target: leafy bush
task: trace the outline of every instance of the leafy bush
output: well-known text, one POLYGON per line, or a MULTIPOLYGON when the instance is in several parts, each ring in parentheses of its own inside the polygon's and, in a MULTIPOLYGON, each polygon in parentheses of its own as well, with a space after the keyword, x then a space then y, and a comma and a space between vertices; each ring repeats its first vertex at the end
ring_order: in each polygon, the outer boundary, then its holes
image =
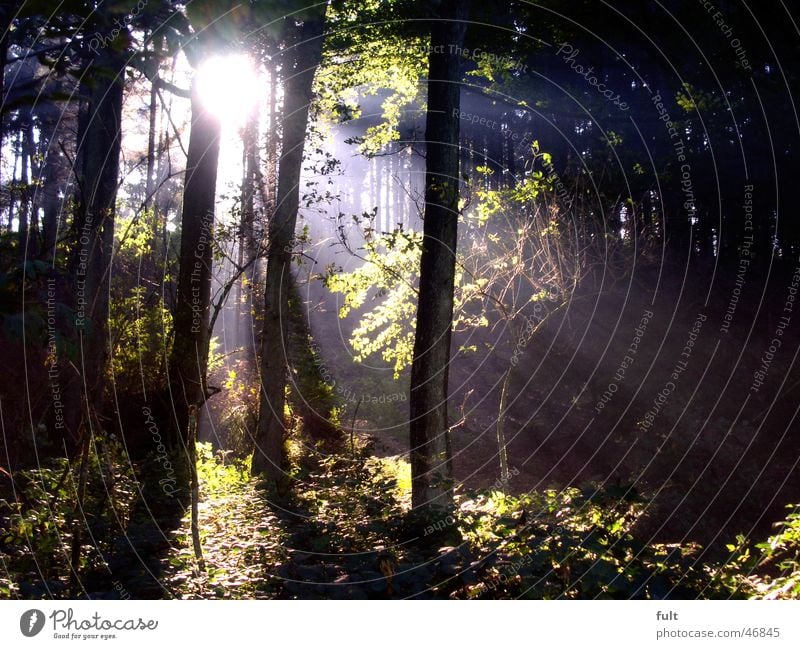
POLYGON ((111 362, 114 379, 118 389, 130 394, 135 394, 142 384, 152 388, 157 386, 161 375, 164 352, 167 348, 172 329, 172 317, 160 295, 149 293, 141 286, 129 290, 126 296, 115 297, 110 304, 110 329, 114 347, 111 362))
POLYGON ((759 563, 761 567, 768 565, 776 568, 782 572, 774 577, 762 577, 756 581, 757 589, 763 599, 800 599, 800 505, 788 505, 793 510, 780 525, 781 530, 767 541, 756 546, 761 552, 761 559, 759 563))
POLYGON ((218 431, 220 445, 229 451, 233 457, 243 459, 252 452, 258 417, 258 403, 259 395, 257 378, 246 362, 240 361, 234 362, 222 381, 223 399, 212 400, 206 405, 219 421, 218 431))
POLYGON ((0 552, 7 575, 0 582, 0 597, 11 597, 18 593, 26 597, 55 596, 65 593, 73 567, 79 572, 103 564, 105 553, 111 550, 114 539, 127 525, 138 488, 127 463, 122 461, 123 449, 115 440, 97 436, 90 447, 86 494, 82 504, 77 497, 77 462, 71 468, 66 458, 49 459, 37 468, 16 472, 13 477, 13 487, 9 493, 0 494, 0 552), (79 529, 83 537, 92 540, 92 545, 83 545, 78 566, 70 566, 73 535, 79 529))
POLYGON ((244 486, 250 482, 249 469, 249 461, 236 458, 227 458, 227 454, 222 451, 214 452, 211 443, 197 443, 197 469, 201 499, 208 498, 212 499, 240 492, 244 486))
POLYGON ((631 488, 595 489, 568 488, 560 491, 552 489, 516 497, 499 492, 480 493, 460 505, 458 519, 463 536, 483 558, 476 573, 477 582, 468 589, 468 597, 522 597, 538 599, 565 598, 632 598, 655 599, 690 596, 709 582, 708 575, 694 566, 695 546, 644 545, 632 535, 633 525, 644 510, 645 501, 631 488))
POLYGON ((775 525, 780 530, 764 542, 751 544, 742 536, 737 537, 736 543, 727 546, 731 556, 730 560, 716 570, 715 578, 729 589, 754 599, 800 599, 800 505, 786 505, 791 511, 784 520, 775 525))

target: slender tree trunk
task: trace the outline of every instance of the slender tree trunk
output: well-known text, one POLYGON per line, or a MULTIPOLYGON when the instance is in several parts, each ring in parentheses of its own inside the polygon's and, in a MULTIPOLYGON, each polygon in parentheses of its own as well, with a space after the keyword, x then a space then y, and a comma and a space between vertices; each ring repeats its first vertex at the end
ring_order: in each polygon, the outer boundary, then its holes
POLYGON ((14 159, 10 184, 8 213, 7 220, 7 229, 10 234, 13 230, 13 223, 15 211, 15 202, 16 200, 14 186, 15 188, 17 177, 17 165, 19 156, 18 153, 21 148, 21 143, 19 134, 17 134, 16 142, 13 149, 14 159))
POLYGON ((275 59, 271 59, 266 65, 269 77, 267 104, 268 112, 266 129, 266 157, 264 174, 262 174, 257 153, 255 159, 255 182, 261 209, 253 215, 261 217, 253 222, 252 241, 248 242, 257 257, 249 272, 251 282, 248 297, 249 322, 252 327, 247 335, 248 355, 256 362, 261 350, 261 334, 263 330, 264 298, 264 284, 262 279, 265 275, 266 257, 264 253, 268 223, 275 211, 277 203, 278 144, 280 137, 280 128, 278 122, 277 91, 279 84, 279 77, 275 59))
POLYGON ((300 30, 297 45, 291 48, 293 60, 284 65, 283 143, 279 165, 276 209, 270 220, 261 363, 261 389, 258 426, 252 468, 253 474, 264 473, 270 480, 281 476, 284 424, 284 412, 287 365, 287 329, 292 247, 297 217, 304 146, 315 70, 321 62, 325 6, 308 17, 300 30))
POLYGON ((507 413, 508 394, 513 365, 510 365, 506 372, 502 384, 498 416, 496 424, 496 432, 498 447, 498 451, 500 462, 500 477, 501 481, 505 486, 509 479, 509 472, 507 454, 507 448, 505 436, 505 424, 507 413))
POLYGON ((212 241, 215 210, 216 185, 220 140, 220 123, 203 105, 197 96, 195 84, 192 91, 192 118, 183 197, 179 269, 176 305, 174 309, 174 338, 169 361, 169 388, 174 420, 169 442, 173 448, 182 448, 188 441, 188 419, 190 406, 201 406, 205 399, 207 366, 209 345, 209 312, 213 256, 212 241))
MULTIPOLYGON (((244 262, 245 232, 248 215, 248 180, 247 157, 247 138, 245 133, 242 139, 243 148, 242 165, 243 171, 241 189, 241 210, 236 243, 237 265, 241 268, 244 262)), ((243 313, 242 302, 245 291, 246 275, 242 274, 236 283, 234 303, 235 307, 234 336, 235 341, 234 345, 238 347, 242 340, 242 333, 245 329, 242 321, 247 316, 243 313)))
POLYGON ((41 249, 40 242, 41 226, 39 218, 39 206, 40 202, 37 187, 37 182, 40 178, 41 166, 38 161, 41 157, 41 145, 35 142, 33 114, 26 124, 24 142, 24 154, 28 160, 27 182, 24 188, 24 195, 28 208, 28 258, 37 258, 41 249))
POLYGON ((45 163, 47 168, 43 178, 43 243, 42 258, 49 263, 54 263, 56 252, 56 242, 60 211, 60 201, 58 193, 59 185, 59 178, 56 164, 51 157, 45 163))
POLYGON ((158 73, 157 71, 151 83, 149 106, 148 142, 147 157, 146 182, 144 204, 145 210, 156 204, 153 196, 155 184, 154 174, 155 170, 156 148, 157 104, 158 98, 157 87, 158 73))
MULTIPOLYGON (((238 263, 240 267, 246 262, 254 258, 258 252, 254 234, 255 222, 255 196, 258 173, 258 114, 255 110, 248 120, 243 136, 243 176, 241 201, 242 205, 238 249, 238 263)), ((253 325, 252 311, 253 291, 253 283, 247 281, 249 273, 243 273, 237 284, 236 311, 236 337, 237 345, 242 344, 248 352, 247 356, 251 357, 254 352, 252 331, 253 325)))
POLYGON ((21 175, 19 187, 20 206, 19 211, 19 227, 18 231, 20 250, 20 258, 25 260, 32 256, 28 249, 29 225, 29 216, 31 212, 30 195, 30 161, 32 157, 33 141, 32 115, 30 110, 25 110, 21 116, 22 121, 20 133, 21 137, 21 175))
POLYGON ((420 271, 417 320, 410 390, 410 434, 413 507, 448 507, 452 502, 452 478, 450 474, 449 425, 447 410, 449 365, 457 235, 459 188, 459 161, 460 57, 452 52, 463 45, 466 22, 466 4, 461 0, 443 0, 439 7, 438 20, 433 23, 429 59, 428 106, 426 122, 426 176, 424 224, 420 271))
MULTIPOLYGON (((155 215, 154 226, 156 241, 160 241, 161 245, 160 254, 160 261, 157 265, 156 281, 161 287, 164 283, 167 272, 167 262, 171 233, 167 230, 168 220, 167 210, 161 210, 160 193, 156 188, 152 201, 152 207, 155 215)), ((158 140, 156 148, 155 167, 154 175, 156 186, 160 186, 162 179, 171 172, 171 160, 169 155, 170 139, 167 131, 163 128, 166 118, 163 110, 159 108, 156 129, 158 140)))
POLYGON ((277 187, 278 147, 279 135, 277 97, 277 88, 279 79, 274 59, 268 65, 270 82, 269 93, 269 128, 267 138, 266 179, 267 189, 267 202, 264 206, 268 214, 272 215, 276 209, 277 187))
POLYGON ((375 199, 375 205, 377 208, 377 223, 375 224, 379 232, 388 229, 385 224, 386 222, 386 212, 382 203, 383 199, 382 184, 383 186, 383 157, 374 158, 373 176, 374 184, 374 192, 372 195, 375 199))
MULTIPOLYGON (((10 27, 12 12, 10 7, 0 7, 0 151, 2 151, 5 143, 4 135, 5 95, 5 91, 4 74, 8 59, 9 38, 10 34, 10 27)), ((2 178, 0 175, 0 186, 2 186, 2 178)), ((0 167, 0 174, 2 169, 0 167)))
POLYGON ((188 427, 190 466, 191 512, 191 532, 194 552, 198 567, 199 572, 205 572, 205 564, 200 536, 199 515, 199 482, 197 468, 197 407, 193 405, 189 407, 188 422, 188 427))

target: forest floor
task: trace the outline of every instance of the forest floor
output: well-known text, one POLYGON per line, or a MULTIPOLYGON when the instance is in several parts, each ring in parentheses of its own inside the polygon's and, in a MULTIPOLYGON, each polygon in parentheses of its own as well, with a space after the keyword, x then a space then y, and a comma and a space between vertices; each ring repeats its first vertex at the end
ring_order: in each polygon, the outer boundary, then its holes
POLYGON ((403 476, 390 475, 392 465, 364 457, 357 463, 331 457, 321 460, 293 489, 267 488, 234 466, 222 468, 207 456, 205 465, 204 496, 199 512, 205 569, 200 571, 191 543, 190 519, 186 516, 174 536, 176 542, 162 561, 165 587, 176 598, 215 598, 382 599, 412 595, 418 598, 433 597, 458 576, 457 588, 479 584, 476 576, 467 574, 477 559, 464 547, 425 545, 429 552, 423 552, 404 513, 403 476), (397 533, 405 538, 398 542, 397 533))
POLYGON ((210 444, 199 445, 199 523, 204 565, 194 555, 189 516, 174 498, 165 498, 147 465, 138 468, 134 483, 115 477, 111 507, 103 481, 93 476, 86 511, 96 511, 86 521, 80 575, 75 584, 69 568, 75 516, 68 490, 57 499, 40 485, 57 483, 63 469, 39 469, 16 479, 18 500, 0 500, 0 598, 183 599, 293 599, 696 598, 756 596, 764 591, 800 597, 800 579, 795 555, 800 544, 800 513, 794 512, 764 545, 737 538, 720 539, 713 555, 726 555, 721 562, 695 542, 663 543, 637 532, 641 519, 651 515, 649 501, 629 485, 535 488, 516 495, 498 489, 457 490, 455 508, 435 515, 417 513, 409 508, 410 478, 407 462, 390 457, 376 457, 363 437, 354 452, 324 454, 311 443, 295 444, 288 480, 275 485, 251 479, 244 462, 213 452, 210 444))
MULTIPOLYGON (((54 520, 50 508, 39 506, 32 490, 15 506, 0 500, 0 598, 179 599, 391 599, 603 598, 636 599, 748 597, 768 592, 798 597, 800 574, 793 554, 800 543, 800 513, 789 517, 780 534, 761 547, 739 539, 729 549, 727 562, 709 563, 695 543, 663 544, 641 541, 633 531, 648 502, 630 486, 546 489, 515 496, 497 489, 457 490, 455 506, 448 510, 423 512, 409 508, 410 478, 407 462, 375 457, 366 437, 354 445, 331 453, 311 441, 290 443, 287 479, 274 485, 251 478, 244 462, 213 451, 209 443, 198 445, 199 525, 203 563, 194 554, 189 515, 175 497, 165 497, 147 465, 140 466, 134 483, 117 480, 117 510, 90 518, 83 540, 79 574, 69 574, 75 512, 68 511, 70 497, 59 498, 64 511, 54 520)), ((19 487, 34 489, 43 475, 40 470, 16 480, 19 487)), ((44 477, 49 484, 61 473, 54 469, 44 477)), ((108 494, 95 477, 97 496, 108 494)), ((46 502, 54 502, 46 489, 46 502)))
POLYGON ((743 596, 745 592, 718 567, 697 562, 697 546, 643 546, 628 533, 643 505, 634 490, 599 491, 552 490, 517 498, 495 491, 462 493, 456 508, 433 519, 409 510, 407 465, 373 457, 365 447, 356 457, 317 454, 308 446, 290 485, 266 485, 249 477, 244 466, 212 455, 210 445, 202 445, 200 462, 201 494, 199 521, 204 565, 201 569, 193 550, 188 515, 170 532, 144 562, 115 563, 113 585, 89 596, 98 598, 119 596, 190 599, 297 599, 584 598, 591 597, 642 598, 743 596), (158 575, 156 588, 151 576, 158 575))

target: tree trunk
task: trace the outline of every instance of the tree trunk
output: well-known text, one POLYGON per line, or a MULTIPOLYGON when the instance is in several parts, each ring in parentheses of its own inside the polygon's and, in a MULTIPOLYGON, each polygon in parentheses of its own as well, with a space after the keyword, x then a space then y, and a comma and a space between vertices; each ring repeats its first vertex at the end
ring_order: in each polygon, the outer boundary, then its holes
POLYGON ((426 172, 425 209, 414 355, 411 371, 410 406, 410 434, 413 507, 448 507, 452 502, 452 484, 449 451, 449 425, 447 412, 448 382, 457 236, 459 187, 459 161, 460 57, 453 51, 462 46, 465 32, 466 4, 460 0, 443 0, 432 28, 428 86, 428 106, 426 122, 426 172))
POLYGON ((82 377, 80 382, 83 387, 84 419, 87 431, 91 431, 96 420, 94 415, 103 409, 104 379, 108 355, 108 317, 116 199, 119 171, 125 60, 120 54, 110 52, 96 60, 97 74, 93 75, 94 85, 83 124, 82 137, 79 142, 80 160, 79 184, 80 188, 80 200, 76 223, 77 246, 73 254, 73 263, 77 304, 76 326, 79 332, 81 349, 80 366, 82 377))
POLYGON ((151 83, 149 105, 148 109, 149 113, 147 160, 146 176, 145 195, 143 203, 145 209, 149 209, 155 203, 153 195, 155 186, 155 180, 154 176, 155 170, 156 148, 157 107, 158 95, 158 73, 157 71, 151 83))
MULTIPOLYGON (((248 119, 242 138, 243 142, 243 174, 241 204, 241 216, 238 249, 238 265, 241 267, 257 255, 257 246, 254 234, 255 222, 255 197, 258 174, 258 112, 254 111, 248 119)), ((236 345, 241 345, 246 351, 246 357, 250 358, 255 354, 253 330, 252 305, 253 299, 252 282, 247 280, 250 273, 243 273, 237 284, 235 315, 236 345)))
POLYGON ((509 480, 509 472, 507 454, 507 446, 505 436, 505 424, 507 413, 508 394, 513 366, 514 365, 510 365, 504 376, 502 384, 498 415, 496 425, 496 432, 500 465, 500 479, 505 488, 509 480))
POLYGON ((29 236, 29 216, 31 212, 30 194, 31 176, 29 164, 33 156, 33 135, 32 114, 30 110, 20 111, 21 122, 20 126, 21 148, 21 176, 19 186, 19 198, 20 202, 19 213, 19 226, 18 230, 20 259, 24 262, 30 257, 35 256, 28 250, 29 236))
POLYGON ((278 142, 279 138, 278 125, 277 90, 279 78, 275 61, 271 60, 268 64, 269 76, 269 125, 267 137, 266 182, 267 201, 264 206, 267 214, 273 214, 276 209, 278 152, 278 142))
POLYGON ((197 416, 197 408, 193 405, 189 407, 188 422, 189 453, 190 461, 191 512, 191 533, 194 553, 199 572, 205 572, 205 566, 200 535, 199 512, 199 481, 197 467, 197 429, 198 425, 197 416))
POLYGON ((58 119, 48 115, 39 122, 43 132, 40 136, 46 143, 42 173, 41 199, 43 211, 43 243, 42 258, 51 264, 55 264, 56 243, 61 207, 61 200, 59 196, 59 191, 63 186, 63 171, 60 159, 59 142, 60 129, 58 119))
POLYGON ((11 177, 9 193, 9 200, 7 222, 7 229, 10 234, 13 230, 13 223, 15 211, 15 202, 16 200, 14 187, 16 186, 17 176, 17 168, 19 157, 19 152, 22 147, 20 134, 17 132, 15 143, 12 149, 13 157, 13 164, 11 168, 12 172, 11 177))
MULTIPOLYGON (((10 26, 13 13, 9 7, 0 7, 0 153, 5 145, 4 130, 5 102, 2 100, 5 96, 5 70, 8 59, 8 52, 10 41, 10 26)), ((2 178, 0 175, 0 186, 2 186, 2 178)), ((0 165, 0 173, 3 171, 0 165)))
POLYGON ((188 418, 190 406, 201 406, 205 398, 206 378, 210 333, 208 329, 213 256, 212 241, 215 207, 216 183, 220 141, 220 123, 202 104, 193 85, 192 92, 192 119, 184 186, 177 296, 174 311, 174 338, 169 361, 169 388, 174 417, 169 441, 173 448, 182 449, 188 440, 188 418))
POLYGON ((297 44, 289 49, 293 59, 284 66, 283 142, 278 172, 277 205, 269 225, 269 238, 261 362, 261 389, 259 409, 259 419, 252 468, 253 474, 264 473, 270 480, 281 476, 287 360, 287 329, 292 247, 297 217, 304 146, 315 70, 321 62, 324 21, 324 6, 306 19, 299 31, 297 44))

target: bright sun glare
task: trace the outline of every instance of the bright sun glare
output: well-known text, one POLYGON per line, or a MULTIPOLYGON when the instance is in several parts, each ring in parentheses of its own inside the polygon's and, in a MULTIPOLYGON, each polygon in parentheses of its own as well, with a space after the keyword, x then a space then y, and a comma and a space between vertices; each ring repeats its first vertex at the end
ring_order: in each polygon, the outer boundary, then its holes
POLYGON ((251 59, 244 55, 229 55, 210 58, 202 64, 197 74, 197 89, 202 102, 222 122, 223 126, 236 127, 243 126, 248 116, 256 107, 259 95, 262 91, 262 80, 251 59))

